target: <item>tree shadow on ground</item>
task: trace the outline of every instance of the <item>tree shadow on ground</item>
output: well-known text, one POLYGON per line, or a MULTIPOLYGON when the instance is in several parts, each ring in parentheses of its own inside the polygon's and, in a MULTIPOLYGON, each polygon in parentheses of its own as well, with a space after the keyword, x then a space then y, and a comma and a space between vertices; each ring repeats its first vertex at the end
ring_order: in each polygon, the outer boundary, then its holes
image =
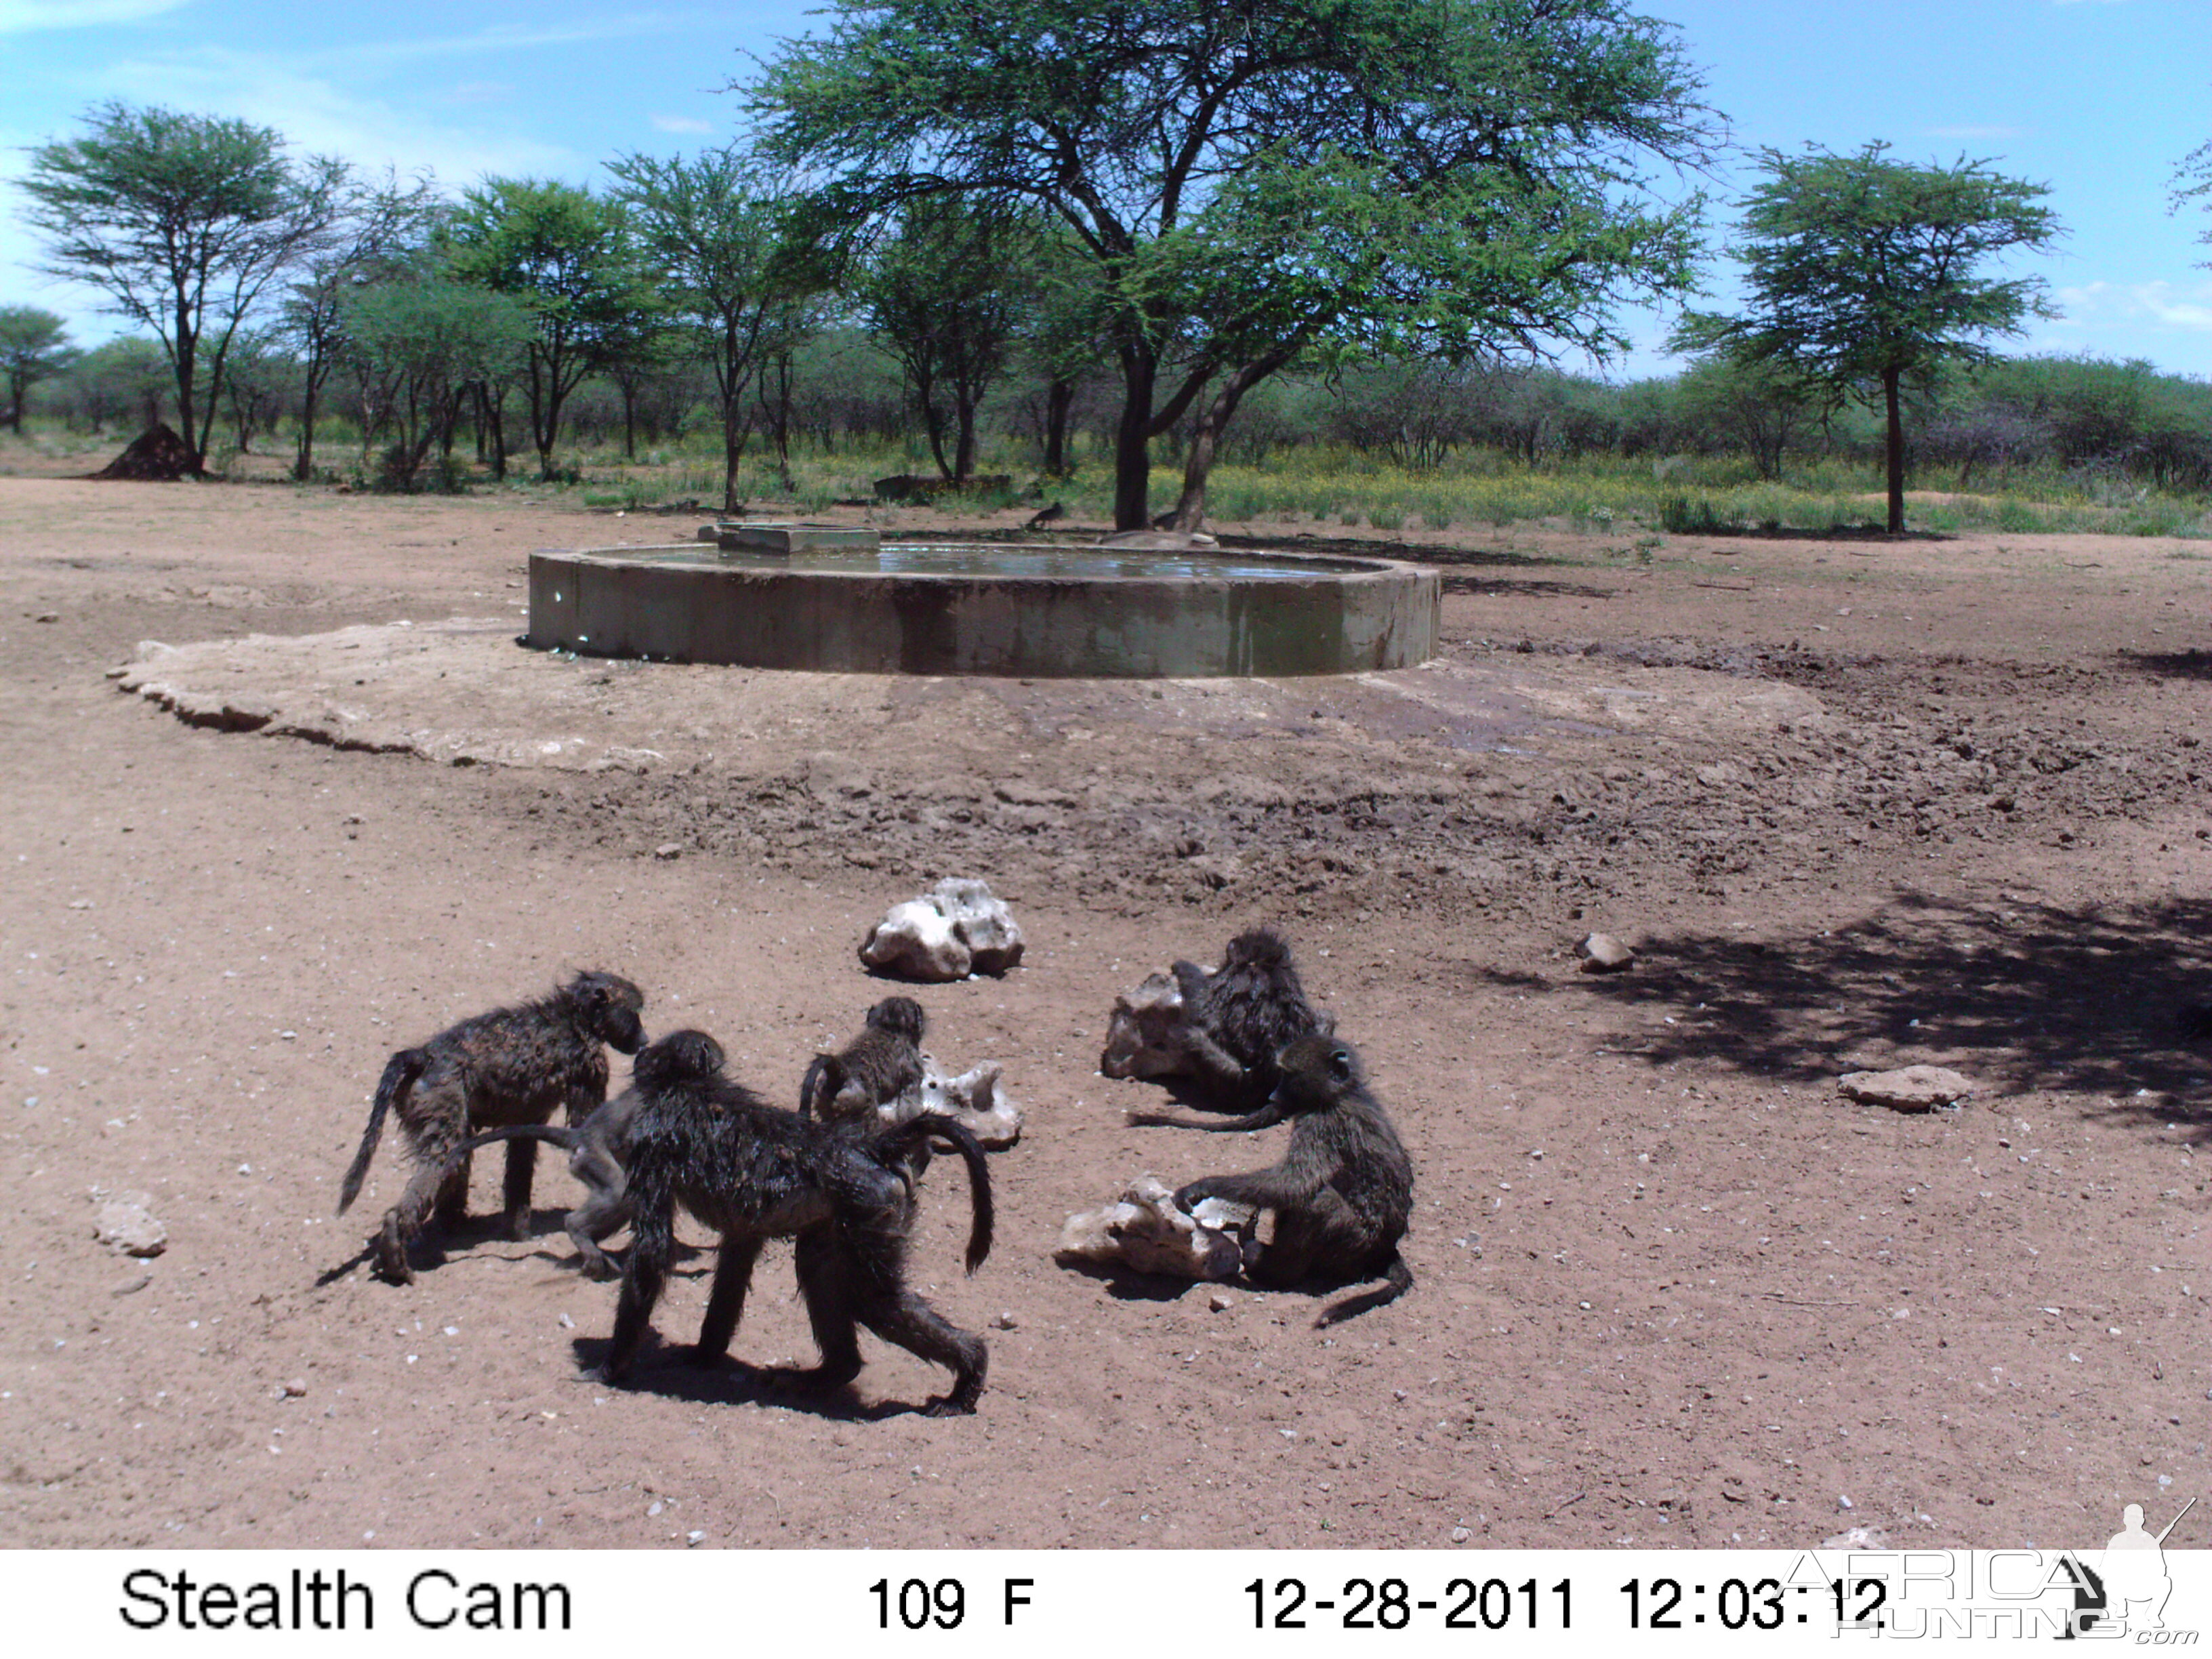
POLYGON ((1917 1050, 1973 1073, 1986 1087, 2072 1091, 2107 1097, 2111 1116, 2147 1123, 2185 1122, 2212 1139, 2212 1042, 2205 1036, 2212 996, 2212 901, 2178 899, 2073 908, 2021 902, 1981 906, 1909 894, 1856 925, 1778 945, 1696 933, 1649 939, 1630 972, 1590 981, 1595 994, 1623 1004, 1662 1006, 1680 1023, 1610 1047, 1658 1061, 1693 1061, 1794 1080, 1822 1081, 1884 1043, 1905 1054, 1881 1065, 1906 1064, 1917 1050))
POLYGON ((2115 659, 2121 666, 2133 670, 2148 678, 2212 681, 2212 650, 2191 648, 2172 653, 2148 653, 2124 649, 2115 653, 2115 659))

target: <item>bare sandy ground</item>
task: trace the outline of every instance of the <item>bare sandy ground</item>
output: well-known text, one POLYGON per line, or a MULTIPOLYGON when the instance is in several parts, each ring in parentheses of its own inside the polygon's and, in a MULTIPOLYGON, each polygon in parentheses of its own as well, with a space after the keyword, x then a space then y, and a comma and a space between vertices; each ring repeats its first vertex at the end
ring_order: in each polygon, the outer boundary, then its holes
MULTIPOLYGON (((511 499, 378 501, 265 485, 137 486, 0 477, 0 1540, 29 1545, 642 1545, 1411 1546, 1812 1544, 1858 1524, 1904 1545, 2094 1544, 2129 1501, 2161 1518, 2207 1486, 2207 1154, 2212 1053, 2184 1016, 2212 998, 2212 751, 2202 745, 2212 641, 2203 544, 2072 538, 1672 540, 1647 567, 1606 539, 1526 529, 1382 538, 1447 569, 1446 650, 1422 670, 1346 681, 1121 684, 844 679, 565 659, 517 648, 527 549, 684 537, 692 525, 556 512, 511 499), (944 1375, 875 1341, 853 1392, 811 1404, 676 1363, 704 1304, 704 1256, 684 1265, 632 1391, 592 1383, 613 1292, 576 1275, 556 1219, 575 1188, 545 1160, 533 1239, 453 1238, 405 1290, 369 1278, 359 1247, 404 1169, 388 1142, 356 1212, 330 1213, 386 1056, 456 1018, 595 965, 637 980, 653 1031, 702 1024, 775 1099, 882 994, 854 949, 884 908, 947 874, 982 875, 1016 907, 1030 948, 1009 976, 922 990, 940 1057, 1002 1061, 1029 1130, 995 1158, 1001 1244, 975 1279, 958 1273, 966 1201, 957 1168, 932 1171, 915 1256, 927 1295, 992 1345, 991 1382, 973 1419, 919 1418, 944 1375), (1060 1223, 1147 1170, 1171 1181, 1270 1159, 1278 1140, 1126 1127, 1161 1092, 1094 1073, 1115 992, 1259 921, 1289 933, 1312 989, 1364 1050, 1417 1164, 1413 1293, 1324 1335, 1310 1297, 1085 1275, 1052 1261, 1060 1223), (1926 1060, 1980 1084, 1957 1111, 1908 1116, 1842 1100, 1838 1073, 1926 1060), (169 1243, 142 1261, 94 1239, 95 1188, 145 1191, 169 1243), (1577 975, 1572 945, 1596 927, 1639 949, 1626 975, 1577 975)), ((734 1352, 757 1364, 811 1357, 785 1254, 769 1254, 734 1352)))

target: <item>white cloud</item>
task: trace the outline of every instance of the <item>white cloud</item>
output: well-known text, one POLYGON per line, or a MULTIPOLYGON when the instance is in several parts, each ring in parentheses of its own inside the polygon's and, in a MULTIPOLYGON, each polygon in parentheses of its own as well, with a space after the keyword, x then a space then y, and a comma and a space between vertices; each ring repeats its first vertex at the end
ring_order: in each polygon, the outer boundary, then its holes
POLYGON ((0 0, 0 34, 106 25, 134 21, 178 9, 189 0, 0 0))
POLYGON ((681 134, 708 135, 716 131, 713 124, 703 120, 686 117, 655 114, 649 118, 650 123, 655 130, 666 133, 681 134))
POLYGON ((2104 281, 2057 289, 2057 295, 2068 323, 2088 331, 2120 323, 2146 324, 2192 332, 2212 332, 2212 281, 2184 289, 2167 280, 2139 283, 2118 283, 2104 281))

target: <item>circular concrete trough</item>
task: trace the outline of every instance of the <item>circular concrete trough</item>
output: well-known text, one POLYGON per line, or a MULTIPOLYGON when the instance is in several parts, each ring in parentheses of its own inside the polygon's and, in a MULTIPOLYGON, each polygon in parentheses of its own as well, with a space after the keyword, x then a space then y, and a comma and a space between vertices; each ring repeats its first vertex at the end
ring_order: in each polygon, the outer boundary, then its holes
POLYGON ((1409 667, 1434 654, 1441 592, 1436 574, 1416 566, 1377 559, 1232 551, 1159 551, 1035 544, 922 544, 796 547, 786 555, 704 544, 533 553, 530 565, 530 645, 590 654, 831 672, 1116 678, 1328 675, 1409 667))

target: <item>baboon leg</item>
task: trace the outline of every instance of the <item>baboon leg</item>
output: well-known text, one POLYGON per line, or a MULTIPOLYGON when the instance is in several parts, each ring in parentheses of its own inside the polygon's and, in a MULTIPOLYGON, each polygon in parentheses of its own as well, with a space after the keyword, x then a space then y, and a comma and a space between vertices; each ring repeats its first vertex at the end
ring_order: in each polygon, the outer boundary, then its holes
POLYGON ((1359 1217, 1335 1189, 1324 1186, 1301 1209, 1278 1211, 1273 1235, 1250 1274, 1255 1282, 1271 1288, 1288 1288, 1304 1282, 1322 1264, 1339 1264, 1363 1255, 1371 1240, 1359 1217))
POLYGON ((1233 1097, 1246 1089, 1248 1079, 1245 1067, 1203 1030, 1193 1027, 1184 1036, 1185 1051, 1193 1071, 1204 1084, 1220 1095, 1233 1097))
POLYGON ((974 1413, 984 1382, 988 1362, 987 1346, 981 1338, 951 1325, 918 1294, 901 1285, 890 1295, 864 1298, 857 1310, 861 1322, 873 1333, 926 1360, 945 1366, 954 1372, 953 1386, 946 1395, 927 1404, 924 1415, 944 1416, 974 1413))
POLYGON ((518 1139, 507 1142, 504 1178, 504 1232, 508 1238, 520 1242, 528 1237, 534 1170, 539 1145, 533 1139, 518 1139))
POLYGON ((691 1358, 694 1364, 711 1364, 726 1356, 739 1322, 756 1261, 764 1243, 759 1235, 726 1236, 720 1246, 709 1302, 691 1358))
POLYGON ((613 1279, 617 1270, 599 1243, 630 1218, 625 1172, 605 1146, 580 1146, 570 1160, 570 1171, 592 1191, 589 1198, 564 1218, 565 1229, 576 1246, 585 1276, 596 1279, 613 1279))
POLYGON ((818 1226, 802 1232, 794 1243, 794 1263, 800 1291, 806 1304, 811 1330, 822 1358, 815 1368, 779 1367, 769 1374, 770 1381, 781 1386, 814 1391, 837 1389, 854 1380, 861 1369, 851 1275, 836 1227, 818 1226))
POLYGON ((469 1152, 450 1164, 435 1194, 434 1214, 440 1227, 450 1231, 457 1229, 465 1220, 473 1154, 469 1152))
POLYGON ((665 1285, 673 1242, 672 1217, 637 1217, 635 1238, 625 1265, 612 1335, 599 1375, 607 1382, 617 1383, 626 1378, 665 1285))
POLYGON ((387 1212, 375 1245, 378 1272, 393 1284, 412 1284, 416 1276, 408 1260, 408 1247, 422 1229, 423 1223, 451 1181, 442 1161, 419 1164, 400 1197, 387 1212))

